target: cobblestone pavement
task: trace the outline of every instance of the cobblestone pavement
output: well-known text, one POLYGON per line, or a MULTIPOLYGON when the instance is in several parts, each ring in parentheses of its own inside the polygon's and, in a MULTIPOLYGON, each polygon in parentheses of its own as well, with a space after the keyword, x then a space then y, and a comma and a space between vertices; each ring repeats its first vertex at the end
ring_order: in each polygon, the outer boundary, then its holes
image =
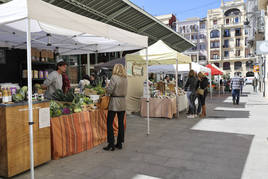
MULTIPOLYGON (((212 100, 208 98, 208 116, 204 119, 187 119, 184 113, 180 113, 180 119, 176 120, 158 119, 151 119, 151 134, 146 137, 146 121, 135 114, 127 116, 127 130, 125 143, 122 151, 107 152, 102 150, 104 144, 85 152, 58 160, 51 161, 43 165, 36 168, 35 173, 36 178, 41 179, 46 179, 50 178, 57 179, 71 179, 75 178, 80 179, 146 179, 237 179, 241 178, 246 179, 255 179, 268 178, 267 145, 267 122, 264 117, 268 112, 267 108, 268 102, 258 94, 254 93, 250 93, 251 87, 246 87, 244 95, 242 96, 240 105, 233 105, 229 94, 219 96, 215 95, 212 100)), ((29 178, 29 171, 14 178, 17 179, 24 179, 29 178)))

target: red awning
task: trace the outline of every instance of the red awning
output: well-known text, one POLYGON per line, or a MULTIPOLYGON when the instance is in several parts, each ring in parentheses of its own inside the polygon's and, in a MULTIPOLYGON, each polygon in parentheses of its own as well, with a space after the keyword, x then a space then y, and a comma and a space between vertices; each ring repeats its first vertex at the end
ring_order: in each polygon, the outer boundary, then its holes
MULTIPOLYGON (((207 65, 206 66, 206 67, 211 69, 211 73, 212 77, 214 75, 223 75, 223 72, 214 67, 210 64, 209 64, 207 65)), ((208 74, 209 73, 205 74, 208 75, 208 74)))

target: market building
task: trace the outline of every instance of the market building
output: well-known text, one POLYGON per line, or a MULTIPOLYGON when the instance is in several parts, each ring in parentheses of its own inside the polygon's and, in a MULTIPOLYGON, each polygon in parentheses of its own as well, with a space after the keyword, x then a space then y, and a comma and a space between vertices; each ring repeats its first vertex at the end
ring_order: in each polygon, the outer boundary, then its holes
POLYGON ((236 0, 225 2, 222 0, 220 7, 216 9, 208 10, 207 17, 207 21, 208 47, 208 62, 214 64, 224 71, 232 77, 236 74, 243 76, 246 76, 247 72, 253 72, 253 65, 256 60, 254 56, 254 51, 248 47, 247 43, 249 34, 248 33, 248 29, 244 29, 244 23, 246 20, 246 3, 242 0, 236 0))
POLYGON ((195 46, 188 50, 183 53, 191 57, 192 61, 192 62, 196 62, 202 65, 206 65, 207 63, 207 31, 206 18, 199 18, 195 17, 197 18, 190 18, 183 21, 179 21, 178 24, 177 28, 177 32, 184 36, 187 39, 192 41, 195 45, 195 46))

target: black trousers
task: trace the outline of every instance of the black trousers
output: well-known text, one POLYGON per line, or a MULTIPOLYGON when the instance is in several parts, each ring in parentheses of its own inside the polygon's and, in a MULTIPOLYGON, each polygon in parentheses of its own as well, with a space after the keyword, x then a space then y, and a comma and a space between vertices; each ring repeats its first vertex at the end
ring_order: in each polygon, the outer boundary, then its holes
POLYGON ((201 112, 201 108, 204 104, 205 106, 205 101, 207 96, 207 92, 205 89, 204 94, 205 95, 198 95, 198 107, 197 112, 198 114, 201 112))
POLYGON ((115 115, 116 114, 117 114, 118 120, 118 128, 119 126, 118 132, 117 143, 123 143, 124 141, 124 121, 125 111, 108 111, 107 120, 107 142, 110 144, 114 144, 114 134, 113 123, 115 115))

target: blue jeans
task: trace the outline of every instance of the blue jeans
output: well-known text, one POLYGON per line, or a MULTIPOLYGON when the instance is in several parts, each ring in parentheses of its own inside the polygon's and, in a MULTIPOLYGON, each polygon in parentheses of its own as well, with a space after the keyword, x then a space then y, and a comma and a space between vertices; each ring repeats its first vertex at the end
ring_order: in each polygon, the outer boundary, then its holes
POLYGON ((239 104, 240 94, 240 89, 233 89, 232 91, 233 103, 239 104))
POLYGON ((189 104, 189 110, 190 114, 196 114, 196 110, 195 101, 196 97, 195 93, 194 93, 191 91, 187 91, 187 97, 189 104))

